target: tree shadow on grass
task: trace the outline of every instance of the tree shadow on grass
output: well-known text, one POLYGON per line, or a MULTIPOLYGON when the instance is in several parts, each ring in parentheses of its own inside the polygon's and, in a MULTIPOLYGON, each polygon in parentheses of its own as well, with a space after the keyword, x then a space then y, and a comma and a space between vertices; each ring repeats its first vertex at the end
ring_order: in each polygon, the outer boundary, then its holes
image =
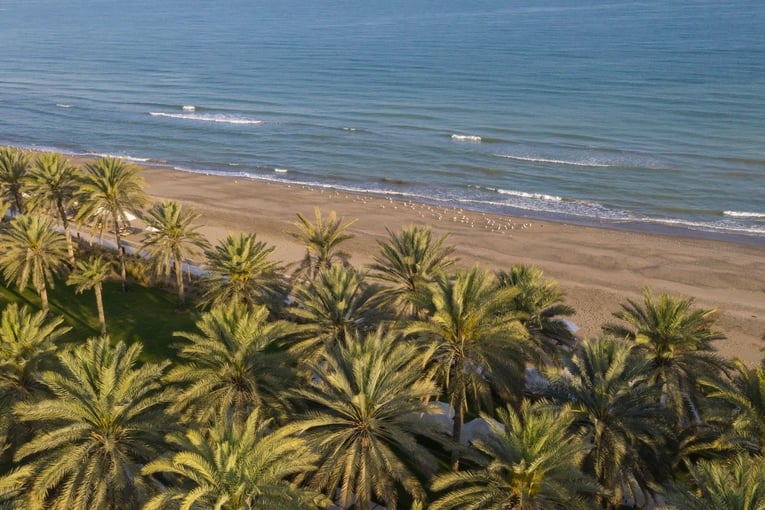
MULTIPOLYGON (((99 329, 97 318, 90 310, 88 304, 84 302, 87 296, 75 295, 73 290, 67 287, 63 282, 59 282, 54 288, 48 290, 49 294, 49 300, 50 314, 54 316, 63 316, 66 325, 72 328, 70 332, 60 339, 60 343, 69 343, 83 340, 88 337, 98 335, 99 329), (95 325, 92 322, 92 317, 96 317, 95 325)), ((41 306, 41 301, 38 295, 29 289, 21 291, 15 287, 0 287, 0 300, 5 304, 12 302, 27 306, 33 310, 39 310, 41 306)), ((91 296, 94 302, 91 308, 95 309, 95 299, 91 296)))
MULTIPOLYGON (((103 294, 107 331, 113 342, 123 341, 130 343, 141 342, 143 346, 142 361, 176 360, 177 354, 173 346, 177 340, 173 335, 173 331, 195 331, 194 323, 199 317, 197 311, 177 312, 177 296, 160 289, 132 285, 128 293, 123 293, 119 282, 104 282, 103 294)), ((54 315, 61 315, 72 330, 61 339, 62 344, 83 342, 88 338, 100 335, 100 329, 94 292, 88 291, 78 294, 62 281, 56 284, 54 289, 49 289, 50 312, 54 315)), ((0 286, 0 305, 16 302, 36 310, 40 310, 40 297, 29 289, 23 291, 0 286)))

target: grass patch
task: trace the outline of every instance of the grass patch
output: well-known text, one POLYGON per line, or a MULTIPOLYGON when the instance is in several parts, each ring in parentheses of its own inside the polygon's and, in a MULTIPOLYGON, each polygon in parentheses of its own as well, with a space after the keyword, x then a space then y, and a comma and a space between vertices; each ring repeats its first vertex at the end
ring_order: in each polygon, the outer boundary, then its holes
MULTIPOLYGON (((175 331, 194 331, 199 314, 192 306, 188 312, 177 312, 177 295, 160 289, 131 284, 127 293, 123 293, 119 282, 109 281, 104 283, 103 294, 107 331, 114 343, 121 340, 131 344, 140 341, 143 345, 143 361, 177 360, 176 351, 171 347, 179 340, 171 335, 175 331)), ((77 295, 72 288, 59 281, 54 288, 48 290, 51 314, 63 316, 66 324, 73 328, 64 338, 64 342, 81 342, 90 337, 99 335, 100 329, 93 290, 77 295)), ((29 289, 22 292, 15 288, 0 286, 0 303, 4 308, 6 304, 13 302, 40 309, 40 298, 29 289)))

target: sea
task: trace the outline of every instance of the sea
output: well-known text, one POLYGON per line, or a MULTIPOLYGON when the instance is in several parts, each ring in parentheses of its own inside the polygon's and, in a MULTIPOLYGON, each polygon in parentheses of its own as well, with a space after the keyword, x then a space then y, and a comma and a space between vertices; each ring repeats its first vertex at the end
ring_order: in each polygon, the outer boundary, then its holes
POLYGON ((219 0, 0 0, 0 144, 84 155, 110 155, 183 170, 369 193, 484 211, 590 225, 734 239, 765 245, 765 0, 219 0))

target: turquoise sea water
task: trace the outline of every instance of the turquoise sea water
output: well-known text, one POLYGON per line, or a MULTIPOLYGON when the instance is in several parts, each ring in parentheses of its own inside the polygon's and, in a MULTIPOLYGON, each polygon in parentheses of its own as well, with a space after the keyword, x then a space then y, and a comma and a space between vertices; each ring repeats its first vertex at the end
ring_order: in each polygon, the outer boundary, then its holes
POLYGON ((184 169, 402 195, 478 209, 586 223, 745 237, 765 244, 765 3, 761 0, 636 1, 534 0, 515 1, 389 0, 383 2, 283 0, 205 2, 197 0, 0 0, 0 144, 129 157, 184 169))

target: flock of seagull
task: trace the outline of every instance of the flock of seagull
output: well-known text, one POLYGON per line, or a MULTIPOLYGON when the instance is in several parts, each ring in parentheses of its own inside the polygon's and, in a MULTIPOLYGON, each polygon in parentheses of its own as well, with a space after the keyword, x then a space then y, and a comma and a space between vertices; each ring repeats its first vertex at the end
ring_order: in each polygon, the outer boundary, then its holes
MULTIPOLYGON (((383 209, 387 208, 397 210, 401 208, 413 210, 420 218, 430 221, 449 221, 462 224, 474 228, 482 228, 488 232, 510 235, 510 231, 530 229, 534 224, 529 222, 517 223, 511 218, 474 211, 467 211, 458 207, 440 207, 408 200, 396 201, 391 197, 381 198, 358 195, 347 195, 335 190, 327 190, 331 199, 342 196, 346 199, 352 199, 354 203, 369 204, 377 203, 379 208, 383 209)), ((321 193, 326 192, 322 188, 321 193)))

